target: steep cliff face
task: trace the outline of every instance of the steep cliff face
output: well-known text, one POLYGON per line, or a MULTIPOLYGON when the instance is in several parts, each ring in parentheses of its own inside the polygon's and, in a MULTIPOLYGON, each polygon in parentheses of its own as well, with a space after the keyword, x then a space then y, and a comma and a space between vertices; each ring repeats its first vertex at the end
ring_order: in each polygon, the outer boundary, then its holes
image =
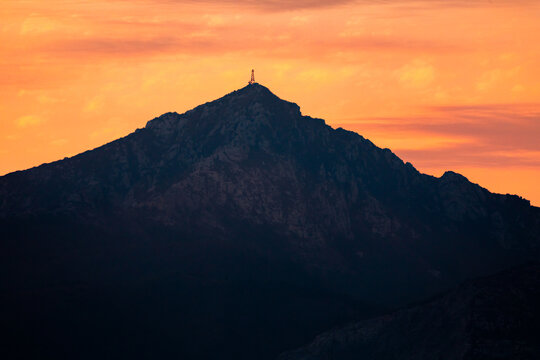
MULTIPOLYGON (((146 127, 116 141, 75 157, 0 177, 0 222, 5 234, 1 243, 3 289, 21 313, 34 304, 27 296, 29 292, 62 317, 80 315, 78 297, 70 311, 64 309, 62 291, 84 291, 89 313, 100 315, 120 306, 125 317, 148 326, 158 324, 161 314, 155 307, 165 307, 170 320, 160 322, 158 328, 185 336, 175 351, 151 336, 153 347, 177 355, 248 354, 264 358, 297 343, 350 316, 362 316, 425 297, 472 276, 482 275, 538 255, 540 239, 540 210, 517 196, 492 194, 452 171, 439 178, 420 174, 410 163, 405 164, 388 149, 380 149, 356 133, 328 127, 322 120, 301 115, 298 105, 281 100, 261 85, 253 84, 182 114, 168 113, 148 122, 146 127), (242 339, 246 349, 239 349, 237 339, 242 339), (143 322, 138 311, 149 313, 143 322)), ((100 325, 89 320, 94 331, 100 325)), ((64 328, 57 326, 58 337, 64 328)))
POLYGON ((320 335, 308 346, 281 355, 278 360, 367 359, 379 360, 388 359, 442 360, 537 359, 540 355, 540 344, 537 337, 540 332, 540 311, 537 305, 540 300, 540 265, 536 263, 514 269, 489 277, 468 282, 436 299, 380 317, 355 323, 343 328, 333 330, 320 335))

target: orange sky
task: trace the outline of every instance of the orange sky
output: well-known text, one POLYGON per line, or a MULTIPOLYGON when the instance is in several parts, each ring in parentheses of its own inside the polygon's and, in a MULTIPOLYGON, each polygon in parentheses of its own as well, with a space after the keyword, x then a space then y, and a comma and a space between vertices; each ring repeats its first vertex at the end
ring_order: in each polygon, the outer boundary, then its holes
POLYGON ((446 170, 455 170, 494 192, 517 193, 540 206, 540 2, 531 0, 390 0, 382 1, 274 0, 208 1, 185 0, 2 0, 0 19, 0 175, 70 156, 117 138, 145 125, 146 121, 167 111, 182 112, 246 85, 251 68, 255 68, 257 80, 282 98, 299 103, 304 114, 326 119, 330 125, 356 131, 380 146, 389 148, 422 171, 439 176, 446 170))

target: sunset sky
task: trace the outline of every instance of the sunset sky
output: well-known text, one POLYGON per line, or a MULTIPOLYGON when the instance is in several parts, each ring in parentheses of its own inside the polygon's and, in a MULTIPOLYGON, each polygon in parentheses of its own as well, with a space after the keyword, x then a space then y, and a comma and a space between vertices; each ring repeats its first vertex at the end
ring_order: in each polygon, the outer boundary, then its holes
POLYGON ((0 174, 24 169, 91 149, 143 127, 147 121, 167 111, 183 112, 246 85, 252 68, 256 71, 256 80, 282 98, 299 104, 304 114, 325 119, 329 125, 356 131, 379 146, 388 148, 423 172, 439 176, 446 170, 457 171, 492 191, 519 194, 540 207, 540 0, 386 0, 333 1, 315 0, 219 0, 19 0, 1 0, 0 19, 0 174))

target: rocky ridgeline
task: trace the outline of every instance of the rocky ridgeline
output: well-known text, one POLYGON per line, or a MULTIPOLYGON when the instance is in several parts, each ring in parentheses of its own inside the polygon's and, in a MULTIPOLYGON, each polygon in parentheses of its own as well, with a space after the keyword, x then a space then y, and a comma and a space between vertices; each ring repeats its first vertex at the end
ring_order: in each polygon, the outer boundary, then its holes
MULTIPOLYGON (((61 319, 82 315, 78 307, 59 306, 65 299, 52 289, 86 289, 96 296, 87 295, 85 312, 97 319, 111 309, 126 309, 120 301, 149 314, 142 318, 140 313, 119 312, 144 328, 150 326, 187 336, 174 351, 156 335, 145 340, 164 356, 198 354, 200 359, 224 353, 239 358, 271 358, 285 349, 305 342, 326 328, 351 318, 360 318, 433 295, 471 277, 488 274, 538 256, 540 237, 540 211, 518 196, 493 194, 451 171, 438 178, 419 173, 410 163, 405 163, 387 149, 381 149, 354 132, 328 127, 323 120, 301 115, 298 105, 279 99, 266 88, 255 83, 183 114, 168 113, 149 121, 146 127, 101 147, 64 160, 0 177, 0 224, 4 232, 0 250, 8 259, 0 267, 7 280, 1 285, 23 315, 34 303, 20 300, 30 291, 49 312, 41 312, 45 325, 55 313, 61 319), (169 321, 162 321, 159 309, 167 309, 169 321), (240 339, 247 345, 241 352, 235 342, 240 339)), ((66 335, 59 326, 57 337, 68 336, 75 345, 82 339, 76 332, 66 335)), ((86 328, 95 330, 100 325, 89 320, 86 328)), ((36 341, 45 329, 38 326, 36 341)))

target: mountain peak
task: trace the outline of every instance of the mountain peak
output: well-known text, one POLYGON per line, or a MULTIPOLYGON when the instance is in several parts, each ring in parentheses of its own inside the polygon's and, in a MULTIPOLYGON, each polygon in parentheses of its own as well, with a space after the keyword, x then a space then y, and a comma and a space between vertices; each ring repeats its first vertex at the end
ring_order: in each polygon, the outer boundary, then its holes
POLYGON ((232 92, 223 97, 209 103, 200 106, 204 106, 210 104, 243 105, 249 105, 249 103, 253 103, 260 102, 258 103, 269 105, 277 103, 282 103, 291 105, 297 108, 299 108, 297 104, 281 99, 266 87, 257 83, 253 83, 232 92))
POLYGON ((268 104, 281 101, 286 103, 293 104, 280 98, 274 94, 271 90, 264 86, 257 83, 253 83, 232 92, 216 100, 206 104, 202 105, 203 106, 209 104, 217 103, 230 105, 232 104, 228 102, 233 100, 233 104, 237 102, 240 104, 247 105, 244 101, 255 102, 260 102, 268 104))
POLYGON ((0 254, 10 261, 0 261, 1 289, 9 314, 1 319, 24 346, 8 339, 15 349, 35 349, 38 353, 22 357, 57 358, 67 353, 63 346, 54 354, 40 353, 51 344, 68 344, 76 353, 68 353, 68 358, 82 358, 79 349, 90 349, 87 358, 111 356, 137 358, 151 349, 156 358, 239 359, 269 359, 286 349, 297 346, 352 315, 365 315, 383 307, 396 307, 425 298, 471 277, 492 272, 502 266, 540 256, 540 213, 524 202, 508 201, 449 173, 441 179, 420 174, 387 149, 381 149, 355 133, 332 128, 319 119, 303 116, 297 104, 282 100, 263 85, 252 84, 181 114, 169 112, 149 122, 146 128, 77 156, 29 170, 0 177, 0 254), (88 340, 98 334, 106 341, 100 346, 88 346, 88 340))
POLYGON ((222 97, 198 106, 182 114, 172 113, 166 113, 148 122, 145 128, 154 129, 170 129, 177 122, 184 118, 195 119, 199 121, 210 118, 214 120, 219 119, 224 122, 226 119, 234 121, 241 121, 244 119, 253 120, 260 119, 263 113, 276 115, 275 117, 280 119, 301 116, 300 108, 297 104, 281 99, 273 93, 266 87, 257 83, 253 83, 232 92, 222 97))
POLYGON ((240 89, 236 90, 236 92, 241 92, 260 93, 265 93, 270 94, 275 96, 268 88, 258 83, 253 83, 247 85, 240 89))

